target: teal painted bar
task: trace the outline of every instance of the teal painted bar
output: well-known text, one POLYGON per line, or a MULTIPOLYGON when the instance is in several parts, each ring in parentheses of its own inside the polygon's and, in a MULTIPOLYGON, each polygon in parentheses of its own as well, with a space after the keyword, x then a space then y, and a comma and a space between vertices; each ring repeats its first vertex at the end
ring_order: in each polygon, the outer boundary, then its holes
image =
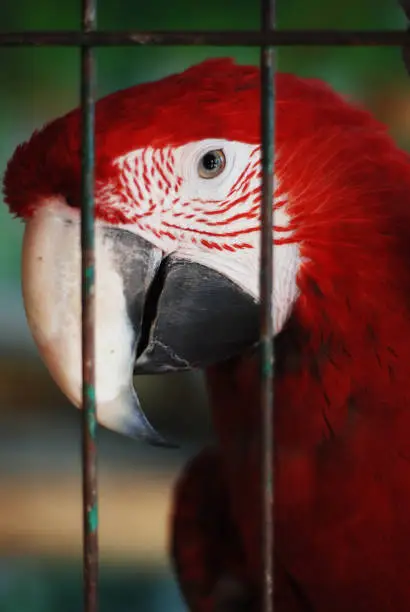
MULTIPOLYGON (((261 304, 260 325, 261 424, 261 467, 263 487, 261 492, 262 498, 262 541, 263 575, 263 612, 274 612, 274 563, 273 559, 274 541, 274 421, 273 417, 274 403, 274 354, 273 287, 273 276, 274 272, 273 259, 273 222, 275 121, 274 104, 275 52, 272 46, 262 46, 260 58, 261 78, 261 132, 262 154, 262 181, 260 287, 260 300, 261 304)), ((276 15, 275 0, 261 0, 262 32, 267 35, 275 29, 276 15)))
MULTIPOLYGON (((84 612, 98 612, 99 553, 98 548, 98 498, 97 475, 97 425, 95 379, 95 236, 94 219, 95 145, 95 71, 94 50, 83 45, 81 52, 82 157, 81 161, 82 173, 81 240, 82 260, 82 371, 83 375, 82 448, 83 504, 83 561, 84 583, 84 612)), ((96 27, 96 0, 83 0, 82 32, 92 32, 96 27)))
POLYGON ((98 507, 99 506, 95 505, 88 511, 88 527, 90 531, 94 532, 97 530, 98 526, 98 507))

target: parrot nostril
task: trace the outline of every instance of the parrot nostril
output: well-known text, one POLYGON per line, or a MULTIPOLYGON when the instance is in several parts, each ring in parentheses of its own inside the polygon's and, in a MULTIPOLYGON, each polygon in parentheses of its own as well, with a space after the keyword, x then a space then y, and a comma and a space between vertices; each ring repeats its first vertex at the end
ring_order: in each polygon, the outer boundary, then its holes
POLYGON ((139 341, 138 342, 136 358, 140 356, 148 346, 150 337, 150 332, 157 313, 159 299, 164 286, 167 263, 167 257, 161 263, 153 280, 148 290, 144 304, 142 321, 139 341))
POLYGON ((73 195, 74 194, 66 193, 63 196, 67 205, 72 208, 78 208, 81 206, 80 205, 77 200, 73 195))

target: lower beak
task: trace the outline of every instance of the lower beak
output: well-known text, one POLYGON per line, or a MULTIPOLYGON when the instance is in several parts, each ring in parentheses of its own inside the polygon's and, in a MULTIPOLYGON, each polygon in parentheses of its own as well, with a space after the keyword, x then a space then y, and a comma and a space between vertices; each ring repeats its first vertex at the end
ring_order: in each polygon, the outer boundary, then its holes
MULTIPOLYGON (((230 357, 258 339, 257 307, 255 301, 222 275, 198 264, 164 256, 163 252, 143 238, 127 230, 96 223, 95 227, 95 250, 96 270, 95 293, 95 379, 97 418, 100 424, 121 434, 145 440, 154 445, 169 445, 152 428, 142 411, 133 384, 133 372, 146 374, 203 367, 230 357)), ((78 407, 82 405, 81 311, 81 259, 79 211, 71 209, 61 202, 52 201, 39 206, 34 216, 27 222, 23 246, 23 295, 29 326, 40 353, 53 378, 70 401, 78 407)))

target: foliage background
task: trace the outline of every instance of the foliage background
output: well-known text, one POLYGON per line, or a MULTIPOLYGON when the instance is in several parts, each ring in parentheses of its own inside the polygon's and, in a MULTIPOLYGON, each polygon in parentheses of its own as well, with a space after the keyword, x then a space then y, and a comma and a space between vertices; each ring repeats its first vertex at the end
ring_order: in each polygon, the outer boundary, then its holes
MULTIPOLYGON (((40 362, 27 329, 20 291, 20 253, 23 228, 0 204, 0 500, 0 608, 1 612, 71 612, 81 608, 81 533, 79 435, 79 415, 64 400, 40 362)), ((153 451, 104 431, 100 431, 101 503, 101 611, 129 612, 139 610, 179 612, 184 609, 167 562, 166 531, 170 490, 183 461, 211 435, 203 382, 198 374, 136 381, 148 413, 161 430, 176 437, 182 444, 180 452, 153 451)), ((0 175, 15 147, 45 122, 79 104, 79 50, 67 48, 0 49, 0 175)), ((278 69, 325 79, 341 92, 371 108, 378 118, 386 122, 400 145, 407 148, 410 143, 410 84, 398 49, 290 48, 278 50, 278 69)), ((101 29, 257 29, 260 16, 257 0, 226 0, 222 3, 202 3, 189 0, 99 0, 98 23, 101 29)), ((245 63, 258 63, 258 50, 246 48, 142 48, 97 49, 99 96, 136 83, 159 78, 211 56, 231 55, 245 63)), ((326 3, 321 0, 278 0, 278 26, 284 28, 402 28, 405 22, 396 0, 346 0, 342 3, 326 3)), ((80 24, 80 0, 57 3, 51 0, 0 0, 0 31, 31 29, 78 29, 80 24)))

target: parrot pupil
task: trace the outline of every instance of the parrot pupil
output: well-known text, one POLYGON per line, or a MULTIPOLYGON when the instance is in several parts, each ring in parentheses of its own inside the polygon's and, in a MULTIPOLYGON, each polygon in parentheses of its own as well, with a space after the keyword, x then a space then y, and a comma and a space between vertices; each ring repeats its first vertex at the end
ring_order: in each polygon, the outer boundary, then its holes
POLYGON ((205 155, 203 159, 203 163, 204 167, 207 171, 211 171, 219 168, 220 164, 220 159, 215 153, 211 152, 205 155))

